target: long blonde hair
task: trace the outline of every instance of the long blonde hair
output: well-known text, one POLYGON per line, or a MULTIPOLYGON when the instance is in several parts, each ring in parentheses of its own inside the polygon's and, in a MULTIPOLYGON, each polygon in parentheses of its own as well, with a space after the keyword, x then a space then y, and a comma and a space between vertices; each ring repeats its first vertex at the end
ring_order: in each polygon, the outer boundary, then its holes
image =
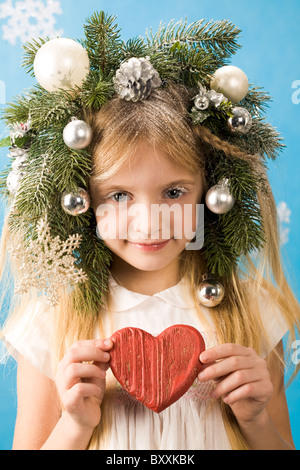
MULTIPOLYGON (((255 170, 264 173, 267 192, 257 194, 262 215, 266 241, 262 250, 256 254, 254 259, 249 255, 243 257, 238 268, 225 282, 226 298, 221 305, 212 309, 212 316, 220 343, 232 342, 254 348, 259 354, 261 350, 263 325, 259 314, 258 298, 264 288, 269 294, 267 308, 279 308, 290 329, 290 341, 295 340, 295 330, 299 330, 299 304, 286 279, 281 257, 276 206, 264 167, 260 163, 259 157, 255 155, 246 155, 236 147, 222 141, 203 126, 192 127, 187 116, 187 104, 191 96, 183 86, 176 85, 155 90, 147 100, 135 103, 115 97, 99 111, 86 111, 85 118, 92 125, 94 138, 91 147, 93 155, 93 170, 90 182, 90 191, 93 199, 93 182, 98 180, 99 184, 119 170, 124 163, 128 161, 141 138, 164 150, 175 162, 191 171, 202 171, 204 190, 208 190, 205 169, 205 159, 209 157, 210 152, 221 151, 232 158, 243 158, 250 162, 255 170)), ((84 316, 81 311, 76 311, 72 298, 78 294, 78 287, 71 290, 62 291, 60 305, 53 309, 53 315, 56 320, 56 343, 54 347, 56 362, 61 359, 72 342, 81 339, 93 338, 95 331, 102 319, 101 308, 98 315, 84 316)), ((181 254, 180 263, 181 277, 188 281, 191 296, 194 301, 196 310, 202 319, 203 315, 197 299, 197 292, 202 276, 208 269, 201 251, 185 251, 181 254)), ((222 413, 228 436, 233 449, 246 449, 247 445, 242 436, 230 408, 221 401, 222 413)), ((89 448, 97 448, 97 442, 109 432, 109 408, 105 398, 102 407, 102 417, 100 426, 96 429, 89 448)), ((22 314, 24 303, 13 306, 13 314, 8 326, 22 314)), ((11 235, 8 231, 6 220, 3 231, 1 256, 11 235)), ((109 303, 109 291, 105 295, 105 302, 109 303)), ((0 260, 2 271, 4 268, 4 260, 0 260)), ((108 389, 106 397, 111 395, 108 389)), ((35 295, 31 293, 28 298, 35 295)))

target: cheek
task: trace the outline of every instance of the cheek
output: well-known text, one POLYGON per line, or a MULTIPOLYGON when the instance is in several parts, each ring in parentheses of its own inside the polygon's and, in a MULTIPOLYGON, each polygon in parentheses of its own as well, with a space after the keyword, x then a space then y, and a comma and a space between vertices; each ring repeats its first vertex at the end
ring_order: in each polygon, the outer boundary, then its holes
POLYGON ((118 208, 111 204, 103 204, 97 208, 96 216, 98 231, 104 241, 109 240, 127 239, 127 212, 118 208))
POLYGON ((186 203, 181 206, 181 210, 177 212, 172 218, 171 222, 174 232, 174 238, 181 239, 190 240, 194 238, 197 228, 201 222, 201 204, 191 203, 186 203))

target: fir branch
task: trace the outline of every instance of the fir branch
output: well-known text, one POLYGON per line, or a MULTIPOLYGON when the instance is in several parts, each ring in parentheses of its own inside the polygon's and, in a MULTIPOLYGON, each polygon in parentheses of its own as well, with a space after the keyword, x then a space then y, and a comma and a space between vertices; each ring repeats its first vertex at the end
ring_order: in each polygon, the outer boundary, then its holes
POLYGON ((82 103, 85 107, 89 109, 93 108, 96 109, 100 109, 108 100, 112 98, 113 94, 115 93, 112 81, 104 80, 100 74, 92 70, 83 85, 81 93, 81 97, 82 103))
POLYGON ((265 117, 254 117, 252 126, 248 133, 241 136, 241 135, 227 133, 226 139, 231 143, 237 146, 246 153, 257 154, 264 158, 268 158, 275 160, 279 154, 285 147, 283 143, 283 139, 278 131, 271 125, 265 121, 265 117))
POLYGON ((36 76, 34 74, 34 62, 36 54, 41 47, 47 42, 51 39, 48 37, 43 38, 39 37, 38 39, 33 39, 29 41, 22 46, 25 52, 24 52, 22 61, 21 66, 25 68, 27 73, 29 73, 32 77, 36 76))
POLYGON ((161 22, 157 33, 153 34, 152 29, 146 31, 147 41, 158 49, 163 48, 170 49, 175 43, 186 44, 191 48, 196 50, 200 48, 212 53, 218 58, 227 59, 237 51, 240 46, 236 40, 241 31, 234 25, 227 20, 217 21, 212 20, 207 22, 203 19, 192 23, 188 26, 187 19, 181 20, 176 23, 172 20, 167 26, 161 22))
POLYGON ((29 108, 32 127, 38 131, 41 131, 47 129, 53 125, 60 124, 63 130, 63 126, 73 116, 77 117, 80 109, 78 100, 76 100, 76 96, 73 92, 66 90, 62 90, 50 93, 38 86, 37 85, 36 91, 30 101, 30 108, 29 108))
POLYGON ((15 123, 20 122, 27 122, 29 118, 30 102, 30 92, 22 95, 16 96, 12 102, 8 102, 6 107, 1 111, 1 119, 9 126, 15 123))
POLYGON ((256 87, 252 84, 249 84, 249 88, 248 92, 246 96, 238 105, 247 109, 250 113, 252 115, 257 117, 265 113, 272 99, 268 93, 264 91, 262 87, 256 87))
POLYGON ((205 206, 205 224, 204 228, 205 232, 204 239, 203 254, 207 264, 208 273, 209 272, 220 277, 229 275, 232 270, 238 263, 238 258, 231 246, 224 241, 224 236, 218 218, 211 214, 205 206))
POLYGON ((101 71, 104 78, 119 66, 121 58, 121 54, 123 43, 120 39, 120 31, 115 23, 116 17, 107 15, 102 11, 99 12, 95 12, 91 17, 87 19, 84 28, 86 38, 82 43, 83 47, 87 50, 90 60, 91 70, 96 70, 101 71))
POLYGON ((148 54, 147 47, 142 37, 137 37, 129 39, 126 43, 124 42, 123 42, 121 47, 122 57, 122 61, 126 61, 130 59, 132 57, 144 57, 148 54))

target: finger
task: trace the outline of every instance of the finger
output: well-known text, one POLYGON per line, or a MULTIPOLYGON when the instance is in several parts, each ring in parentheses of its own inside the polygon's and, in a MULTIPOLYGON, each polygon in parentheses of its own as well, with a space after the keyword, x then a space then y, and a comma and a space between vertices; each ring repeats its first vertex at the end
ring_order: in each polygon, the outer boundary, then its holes
POLYGON ((97 366, 93 364, 72 363, 68 367, 65 374, 66 378, 65 385, 65 389, 69 389, 82 380, 90 379, 89 380, 90 383, 94 379, 99 380, 103 380, 105 377, 105 371, 101 370, 102 369, 97 366))
POLYGON ((97 347, 105 351, 106 351, 110 350, 113 346, 114 345, 113 341, 109 338, 105 339, 99 339, 95 340, 96 346, 97 347))
POLYGON ((250 348, 238 344, 230 343, 225 343, 206 350, 200 354, 199 360, 203 363, 207 363, 226 358, 232 356, 248 356, 252 355, 254 351, 250 348))
POLYGON ((227 394, 223 397, 223 401, 228 404, 233 405, 234 403, 244 399, 248 399, 250 398, 259 400, 260 399, 264 399, 267 394, 262 392, 261 386, 260 382, 255 382, 251 383, 248 383, 241 386, 231 392, 227 394))
POLYGON ((71 347, 65 356, 62 362, 65 367, 72 363, 89 362, 109 362, 110 358, 110 354, 109 353, 98 348, 94 345, 84 346, 79 346, 71 347))
POLYGON ((199 374, 198 377, 200 381, 205 381, 218 379, 227 375, 237 370, 248 369, 254 367, 254 361, 251 357, 245 356, 232 356, 219 361, 212 364, 211 363, 204 365, 199 374))
POLYGON ((252 369, 246 370, 241 370, 234 372, 218 383, 214 389, 211 393, 212 398, 219 398, 229 393, 243 385, 253 383, 258 381, 258 378, 256 370, 252 369))
POLYGON ((77 409, 82 399, 91 397, 93 396, 100 399, 102 395, 102 389, 97 386, 93 384, 87 383, 79 383, 74 386, 65 394, 64 401, 64 405, 66 409, 70 412, 77 409))

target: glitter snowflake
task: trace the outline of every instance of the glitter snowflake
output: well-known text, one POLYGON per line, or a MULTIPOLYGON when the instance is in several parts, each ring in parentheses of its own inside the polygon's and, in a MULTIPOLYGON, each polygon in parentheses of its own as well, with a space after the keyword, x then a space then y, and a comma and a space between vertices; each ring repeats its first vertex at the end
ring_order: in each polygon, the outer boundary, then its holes
POLYGON ((70 235, 66 241, 61 241, 59 236, 52 238, 50 234, 50 229, 48 224, 45 220, 41 219, 38 224, 37 229, 38 240, 33 240, 26 246, 20 241, 17 246, 9 248, 11 256, 19 261, 22 274, 22 278, 15 289, 15 293, 20 294, 27 292, 31 287, 35 287, 41 290, 46 289, 50 305, 55 306, 59 300, 59 288, 71 285, 87 280, 87 275, 83 270, 76 267, 73 251, 80 245, 81 239, 80 234, 70 235))
POLYGON ((63 34, 63 30, 56 30, 55 25, 56 21, 55 16, 63 13, 62 12, 60 1, 56 0, 48 0, 44 1, 40 0, 26 0, 18 1, 13 4, 13 0, 8 0, 0 5, 0 18, 4 19, 8 19, 6 24, 2 26, 2 35, 3 39, 8 41, 10 44, 15 45, 18 37, 23 43, 33 38, 49 36, 50 38, 60 36, 63 34))

